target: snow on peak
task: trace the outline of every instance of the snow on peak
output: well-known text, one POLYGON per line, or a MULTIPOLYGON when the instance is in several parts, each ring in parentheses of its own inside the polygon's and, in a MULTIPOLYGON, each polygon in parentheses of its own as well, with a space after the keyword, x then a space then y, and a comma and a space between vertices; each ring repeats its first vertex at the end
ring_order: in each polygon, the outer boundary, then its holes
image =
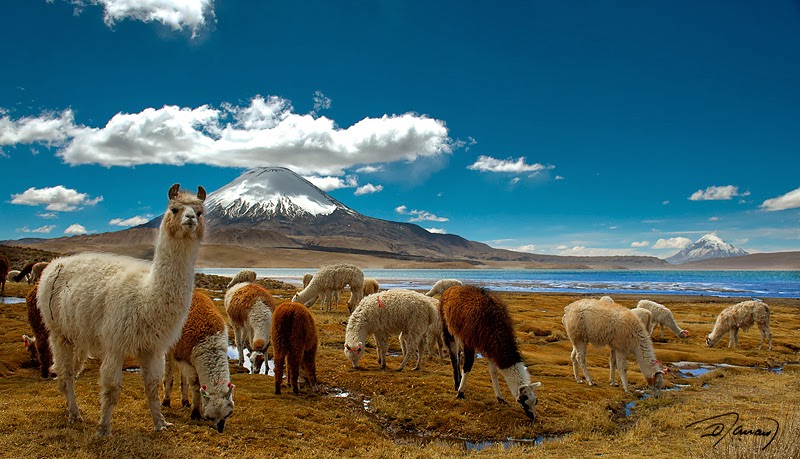
POLYGON ((252 214, 271 214, 280 213, 291 216, 307 213, 314 216, 331 214, 338 208, 346 209, 346 207, 297 174, 288 169, 280 167, 262 167, 248 170, 230 183, 210 194, 206 203, 210 211, 214 210, 231 216, 240 217, 252 214))
POLYGON ((682 263, 712 258, 718 258, 748 255, 748 252, 727 243, 720 238, 714 233, 710 233, 705 235, 693 243, 674 255, 665 260, 672 263, 682 263))

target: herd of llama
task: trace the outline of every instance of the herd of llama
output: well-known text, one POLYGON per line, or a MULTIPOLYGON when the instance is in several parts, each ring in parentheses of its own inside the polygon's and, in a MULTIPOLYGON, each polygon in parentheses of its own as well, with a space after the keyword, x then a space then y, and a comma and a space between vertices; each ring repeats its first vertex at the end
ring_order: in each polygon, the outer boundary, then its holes
MULTIPOLYGON (((479 286, 467 285, 457 279, 441 279, 426 293, 405 289, 380 290, 380 284, 354 265, 343 262, 324 266, 306 276, 303 287, 288 301, 282 301, 257 282, 256 271, 242 270, 228 284, 221 312, 209 296, 195 288, 195 267, 205 230, 204 207, 206 190, 184 191, 177 183, 168 189, 168 202, 159 227, 152 262, 107 253, 84 253, 56 258, 41 266, 26 301, 33 335, 23 337, 32 357, 39 360, 43 378, 54 376, 65 402, 69 422, 83 421, 74 384, 87 358, 99 359, 100 415, 95 432, 100 436, 110 435, 112 415, 120 397, 125 356, 134 356, 140 365, 146 399, 155 432, 170 428, 160 408, 170 405, 175 366, 180 370, 181 404, 191 408, 191 419, 207 419, 220 434, 234 412, 236 385, 231 382, 229 328, 233 333, 237 365, 244 366, 246 357, 253 374, 268 366, 270 349, 274 357, 274 393, 280 395, 284 371, 293 394, 299 394, 301 377, 311 391, 319 391, 316 362, 321 334, 312 308, 319 299, 321 310, 338 312, 339 296, 349 287, 346 326, 340 343, 346 361, 357 369, 373 338, 380 368, 386 369, 390 338, 399 340, 403 359, 396 371, 402 371, 411 360, 420 371, 426 353, 449 359, 456 398, 465 398, 466 386, 478 355, 484 357, 497 403, 506 404, 499 382, 500 373, 513 399, 528 419, 536 420, 539 382, 534 382, 516 337, 514 316, 499 295, 479 286), (163 384, 164 398, 158 399, 163 384)), ((666 306, 644 299, 632 310, 606 297, 578 299, 565 307, 561 322, 572 347, 570 355, 575 381, 594 385, 586 363, 589 344, 609 347, 610 384, 615 385, 618 374, 624 392, 628 392, 627 359, 634 358, 648 386, 657 397, 664 388, 667 366, 658 360, 651 336, 657 326, 673 331, 679 340, 689 336, 666 306)), ((721 310, 705 343, 711 348, 729 333, 728 347, 738 347, 738 331, 757 325, 761 333, 760 351, 765 341, 771 351, 770 308, 762 301, 745 301, 721 310)), ((9 275, 9 261, 2 257, 3 279, 22 280, 22 270, 9 275)), ((24 275, 33 275, 35 263, 31 263, 24 275)))

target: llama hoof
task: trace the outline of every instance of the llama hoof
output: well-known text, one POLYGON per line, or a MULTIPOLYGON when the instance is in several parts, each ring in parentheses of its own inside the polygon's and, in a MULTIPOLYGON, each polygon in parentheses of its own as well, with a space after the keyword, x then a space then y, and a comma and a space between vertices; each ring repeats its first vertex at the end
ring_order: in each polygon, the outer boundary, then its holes
POLYGON ((191 403, 187 400, 182 400, 182 407, 191 407, 191 403))
POLYGON ((498 397, 497 400, 499 404, 504 405, 508 405, 508 403, 502 398, 498 397))
POLYGON ((68 416, 68 422, 71 423, 83 422, 83 418, 81 414, 79 413, 69 413, 68 416))
POLYGON ((192 410, 192 412, 190 418, 193 420, 198 420, 202 419, 199 409, 195 410, 192 410))
POLYGON ((155 431, 158 432, 165 431, 169 429, 167 428, 173 427, 173 424, 165 421, 161 424, 155 426, 155 431))
POLYGON ((619 385, 619 384, 615 382, 611 382, 610 385, 614 387, 618 387, 619 385))
POLYGON ((171 403, 170 399, 164 399, 162 402, 162 407, 170 407, 171 403))
POLYGON ((104 437, 110 435, 110 426, 107 426, 99 425, 96 430, 95 435, 98 437, 104 437))
POLYGON ((592 381, 588 381, 588 385, 591 386, 595 386, 596 384, 592 381))
POLYGON ((465 399, 464 393, 462 392, 458 392, 456 398, 459 399, 465 399))

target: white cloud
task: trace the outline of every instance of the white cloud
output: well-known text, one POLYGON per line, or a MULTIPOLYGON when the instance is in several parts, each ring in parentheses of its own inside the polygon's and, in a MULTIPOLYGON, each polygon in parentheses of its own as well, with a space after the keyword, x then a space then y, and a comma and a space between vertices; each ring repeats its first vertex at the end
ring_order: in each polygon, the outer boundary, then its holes
POLYGON ((52 230, 56 228, 56 225, 45 225, 38 228, 32 230, 27 227, 20 228, 16 229, 17 232, 28 233, 38 233, 49 234, 52 230))
POLYGON ((37 216, 44 219, 54 219, 58 218, 58 214, 54 212, 44 212, 40 213, 37 213, 37 216))
POLYGON ((325 96, 322 92, 318 90, 319 91, 315 91, 313 98, 314 103, 313 108, 314 106, 314 112, 317 113, 321 110, 328 109, 331 107, 331 99, 325 96))
POLYGON ((148 222, 150 219, 138 215, 127 219, 115 218, 109 221, 110 226, 111 225, 125 227, 137 226, 148 222))
POLYGON ((13 120, 5 113, 0 110, 0 143, 0 147, 21 144, 41 143, 47 145, 59 145, 65 142, 80 129, 75 125, 73 111, 68 109, 59 114, 51 113, 44 113, 38 117, 25 117, 13 120))
POLYGON ((531 244, 526 244, 528 245, 523 245, 515 248, 511 250, 522 252, 533 253, 535 253, 536 246, 532 244, 531 244))
POLYGON ((64 234, 72 235, 76 235, 87 234, 87 230, 86 229, 83 225, 77 224, 71 224, 64 232, 64 234))
POLYGON ((760 207, 767 211, 776 211, 800 208, 800 187, 781 196, 774 198, 765 200, 760 207))
POLYGON ((635 241, 631 243, 631 247, 634 248, 641 248, 646 247, 650 245, 649 241, 635 241))
MULTIPOLYGON (((167 106, 158 109, 148 108, 138 113, 114 115, 102 128, 70 125, 62 120, 69 138, 56 155, 69 165, 96 164, 104 166, 133 166, 147 164, 165 164, 170 165, 203 164, 224 167, 248 168, 262 166, 284 166, 304 175, 342 175, 349 167, 436 157, 453 152, 453 146, 444 122, 418 114, 386 115, 379 118, 365 118, 349 127, 342 129, 331 119, 293 113, 290 101, 280 98, 255 96, 246 107, 223 104, 222 109, 205 105, 195 108, 167 106)), ((63 140, 65 136, 21 135, 19 125, 34 123, 33 119, 12 121, 6 115, 1 135, 6 145, 27 142, 50 142, 54 139, 63 140)), ((53 119, 39 117, 37 123, 53 119)))
POLYGON ((509 183, 513 185, 517 183, 521 180, 519 177, 514 177, 509 183))
POLYGON ((663 239, 665 238, 658 239, 652 247, 654 249, 682 249, 693 243, 692 240, 684 237, 673 237, 675 238, 663 239))
POLYGON ((75 190, 58 185, 58 186, 39 189, 31 188, 20 194, 13 194, 11 204, 35 206, 40 205, 46 205, 46 209, 52 211, 74 211, 83 206, 92 206, 103 200, 102 196, 90 199, 88 195, 84 193, 80 193, 75 190))
POLYGON ((662 204, 665 205, 669 205, 670 203, 670 201, 668 200, 662 201, 662 204))
POLYGON ((438 234, 447 234, 447 232, 445 229, 437 228, 423 228, 425 229, 429 232, 431 233, 438 234))
POLYGON ((564 177, 559 175, 556 175, 555 178, 555 180, 564 180, 564 177))
POLYGON ((409 219, 409 222, 429 221, 442 222, 446 222, 450 219, 443 217, 439 217, 427 211, 421 210, 410 210, 409 212, 407 208, 404 204, 395 208, 396 212, 403 215, 412 215, 413 217, 409 219))
POLYGON ((368 173, 366 174, 380 172, 384 170, 383 166, 365 166, 357 169, 356 170, 357 173, 368 173))
POLYGON ((103 6, 104 10, 104 21, 110 28, 118 21, 128 19, 146 22, 158 22, 175 30, 181 30, 186 27, 192 30, 192 36, 196 35, 197 31, 209 20, 213 20, 213 0, 79 0, 71 0, 78 14, 86 4, 103 6))
POLYGON ((708 221, 713 222, 719 221, 721 220, 720 217, 714 216, 713 216, 709 218, 708 221))
POLYGON ((383 185, 375 185, 368 183, 365 185, 357 188, 354 194, 359 195, 370 194, 379 192, 383 190, 383 185))
POLYGON ((708 187, 704 190, 699 190, 693 193, 689 198, 689 200, 696 201, 719 200, 729 200, 737 196, 744 196, 749 195, 749 191, 742 194, 738 193, 738 186, 729 185, 725 186, 712 186, 708 187))
POLYGON ((330 191, 343 188, 349 188, 356 187, 358 184, 357 177, 353 176, 348 176, 343 179, 339 177, 328 176, 324 177, 316 176, 305 176, 304 178, 323 191, 327 192, 330 191))
POLYGON ((477 170, 481 172, 515 173, 528 172, 539 172, 546 169, 554 169, 552 165, 545 166, 541 164, 537 163, 530 165, 526 163, 526 157, 521 157, 516 160, 509 159, 505 160, 497 159, 489 156, 481 155, 476 162, 466 168, 473 170, 477 170))

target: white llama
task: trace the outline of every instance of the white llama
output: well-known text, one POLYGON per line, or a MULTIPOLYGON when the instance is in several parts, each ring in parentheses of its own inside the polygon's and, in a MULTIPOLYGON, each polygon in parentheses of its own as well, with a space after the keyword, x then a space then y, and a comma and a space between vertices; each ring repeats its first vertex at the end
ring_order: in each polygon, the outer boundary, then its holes
POLYGON ((176 183, 168 190, 169 204, 161 222, 152 262, 112 254, 86 253, 54 259, 43 271, 38 291, 37 302, 43 319, 50 332, 50 341, 54 360, 53 369, 58 376, 60 389, 64 393, 70 422, 82 421, 76 398, 75 387, 76 368, 90 355, 101 359, 99 383, 101 411, 97 432, 100 436, 109 434, 111 416, 121 392, 123 360, 127 354, 135 356, 141 364, 146 396, 155 430, 160 432, 170 426, 161 413, 158 392, 165 369, 164 355, 177 340, 188 314, 193 290, 195 264, 204 230, 203 205, 207 192, 200 186, 196 195, 181 190, 176 183))

